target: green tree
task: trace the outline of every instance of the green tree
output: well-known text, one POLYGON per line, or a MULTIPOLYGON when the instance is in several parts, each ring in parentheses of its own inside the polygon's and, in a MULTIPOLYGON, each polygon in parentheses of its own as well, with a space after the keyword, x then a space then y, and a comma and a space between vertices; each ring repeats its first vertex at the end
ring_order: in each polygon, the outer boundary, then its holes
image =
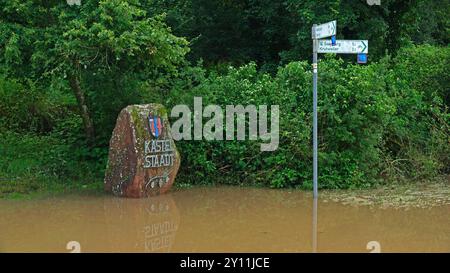
POLYGON ((88 94, 94 94, 99 86, 99 82, 119 93, 124 86, 154 80, 162 73, 174 72, 177 65, 183 62, 184 56, 188 51, 188 43, 185 39, 174 36, 169 27, 165 24, 163 15, 151 16, 142 8, 141 1, 135 0, 112 0, 90 1, 84 0, 80 6, 69 6, 65 1, 51 0, 35 1, 31 0, 21 1, 0 1, 0 64, 2 72, 9 77, 20 79, 24 82, 30 80, 44 90, 57 83, 63 86, 68 86, 75 96, 87 139, 93 144, 95 137, 95 128, 90 107, 88 94))
POLYGON ((333 20, 338 20, 338 38, 343 39, 366 39, 370 41, 370 59, 376 61, 387 54, 395 55, 399 48, 412 43, 421 44, 425 43, 447 45, 449 41, 449 20, 447 15, 450 11, 449 0, 383 0, 380 5, 370 5, 364 0, 195 0, 156 0, 145 8, 152 13, 168 12, 168 24, 173 27, 175 34, 186 37, 192 42, 190 58, 195 60, 202 58, 209 64, 228 62, 238 65, 253 61, 264 68, 269 67, 273 72, 279 63, 286 64, 291 61, 311 59, 311 26, 333 20))

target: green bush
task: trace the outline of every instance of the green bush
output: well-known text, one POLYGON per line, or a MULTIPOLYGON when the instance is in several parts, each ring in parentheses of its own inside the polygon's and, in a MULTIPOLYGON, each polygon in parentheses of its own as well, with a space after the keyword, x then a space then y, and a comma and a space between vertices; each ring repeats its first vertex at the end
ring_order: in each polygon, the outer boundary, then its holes
POLYGON ((9 191, 22 192, 32 191, 39 188, 49 182, 60 181, 61 184, 82 180, 91 181, 102 177, 106 162, 107 149, 88 146, 85 140, 81 118, 77 115, 74 99, 50 87, 47 91, 38 90, 31 82, 24 84, 14 80, 1 77, 0 82, 0 179, 1 184, 0 191, 4 193, 9 191))
POLYGON ((9 80, 0 76, 0 129, 28 132, 42 132, 51 130, 53 125, 55 116, 57 116, 60 109, 51 105, 44 95, 36 90, 32 84, 26 86, 14 80, 9 80))
MULTIPOLYGON (((204 104, 214 103, 223 106, 230 104, 280 105, 280 143, 278 151, 261 153, 259 143, 250 141, 202 142, 190 141, 180 142, 183 158, 183 175, 192 176, 192 181, 198 181, 200 175, 200 181, 222 178, 228 181, 250 182, 279 187, 303 185, 307 187, 311 185, 311 86, 310 82, 311 76, 306 62, 292 63, 281 69, 275 77, 257 72, 256 66, 252 64, 236 69, 231 68, 226 76, 211 75, 208 79, 192 90, 192 96, 202 96, 204 104)), ((330 59, 321 62, 320 99, 320 136, 321 186, 329 188, 361 187, 371 185, 379 164, 379 144, 387 116, 393 111, 392 103, 383 95, 385 85, 381 75, 383 66, 360 67, 352 66, 344 69, 342 61, 330 59)), ((185 102, 192 105, 192 98, 185 102)))
MULTIPOLYGON (((448 48, 424 46, 403 49, 394 60, 385 59, 365 66, 347 64, 332 56, 319 61, 319 179, 321 188, 355 188, 368 187, 387 180, 430 178, 448 171, 449 162, 448 125, 447 107, 443 101, 449 90, 447 78, 448 48), (415 69, 417 62, 427 66, 427 62, 433 62, 429 67, 432 71, 415 69)), ((293 62, 281 68, 275 76, 258 72, 254 63, 238 68, 230 68, 226 75, 212 74, 186 94, 185 90, 174 90, 170 99, 187 104, 193 109, 193 96, 201 96, 204 104, 217 104, 223 107, 228 104, 280 105, 280 146, 275 152, 259 152, 259 142, 245 141, 179 141, 183 161, 180 177, 192 183, 222 182, 236 184, 253 183, 276 187, 301 187, 310 188, 312 184, 312 142, 311 138, 312 108, 311 74, 307 62, 293 62)))
POLYGON ((393 178, 420 179, 433 177, 439 174, 448 174, 450 170, 449 113, 448 114, 450 87, 449 69, 450 57, 450 48, 446 47, 442 48, 424 45, 415 47, 403 48, 393 61, 389 73, 385 78, 388 83, 388 93, 396 102, 396 112, 391 118, 384 137, 386 158, 384 174, 393 178))
MULTIPOLYGON (((0 78, 0 177, 2 181, 18 179, 28 181, 29 189, 37 188, 42 180, 69 181, 101 180, 106 164, 109 138, 118 112, 126 104, 137 103, 162 102, 169 108, 177 104, 186 104, 193 110, 193 96, 203 97, 203 104, 232 105, 280 105, 280 144, 275 152, 260 152, 261 141, 177 141, 183 159, 177 182, 196 184, 209 184, 213 183, 240 184, 248 183, 278 188, 287 187, 312 188, 312 76, 308 62, 291 62, 273 75, 258 71, 254 62, 238 68, 228 67, 226 72, 207 71, 200 66, 183 66, 175 75, 160 77, 158 81, 141 82, 103 81, 89 84, 99 90, 87 90, 98 130, 95 146, 87 143, 74 98, 65 85, 56 81, 44 92, 30 82, 20 83, 12 79, 0 78), (115 93, 119 86, 122 93, 115 93)), ((449 49, 429 46, 402 48, 395 59, 388 58, 364 66, 348 64, 335 56, 326 57, 319 62, 319 187, 324 188, 362 188, 393 180, 430 179, 438 175, 449 173, 450 160, 448 98, 450 88, 448 78, 449 49)))

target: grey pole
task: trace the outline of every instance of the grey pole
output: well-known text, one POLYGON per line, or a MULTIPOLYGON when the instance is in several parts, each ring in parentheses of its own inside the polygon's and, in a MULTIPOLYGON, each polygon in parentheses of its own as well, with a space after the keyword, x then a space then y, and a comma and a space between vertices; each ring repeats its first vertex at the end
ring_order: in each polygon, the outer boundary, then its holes
POLYGON ((313 48, 313 65, 312 63, 313 69, 313 197, 316 198, 318 197, 318 139, 317 135, 318 129, 317 130, 318 124, 317 119, 317 84, 318 70, 317 72, 318 66, 317 61, 318 41, 315 36, 315 32, 316 24, 314 24, 312 28, 313 48))

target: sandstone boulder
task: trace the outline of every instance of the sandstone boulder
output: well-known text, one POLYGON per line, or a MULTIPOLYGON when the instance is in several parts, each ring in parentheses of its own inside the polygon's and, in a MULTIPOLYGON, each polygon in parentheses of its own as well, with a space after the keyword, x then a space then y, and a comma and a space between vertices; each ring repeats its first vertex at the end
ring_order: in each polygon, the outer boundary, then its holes
POLYGON ((166 109, 161 104, 147 104, 145 105, 132 105, 128 106, 121 111, 117 119, 116 124, 110 142, 108 162, 105 177, 104 185, 107 192, 112 192, 115 196, 132 197, 137 198, 162 194, 169 190, 174 182, 180 163, 180 156, 176 148, 175 143, 172 137, 166 109))

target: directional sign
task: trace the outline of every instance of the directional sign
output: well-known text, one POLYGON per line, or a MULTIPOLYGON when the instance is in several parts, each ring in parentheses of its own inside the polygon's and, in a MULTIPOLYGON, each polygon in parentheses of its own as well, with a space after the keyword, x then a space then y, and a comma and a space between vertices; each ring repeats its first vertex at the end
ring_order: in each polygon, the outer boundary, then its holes
POLYGON ((363 53, 367 54, 368 52, 368 40, 336 40, 336 45, 332 45, 332 44, 331 40, 319 40, 318 51, 318 53, 331 53, 354 54, 363 53))
POLYGON ((336 20, 324 24, 318 25, 315 28, 315 37, 312 38, 314 39, 319 39, 327 37, 336 35, 336 20))

